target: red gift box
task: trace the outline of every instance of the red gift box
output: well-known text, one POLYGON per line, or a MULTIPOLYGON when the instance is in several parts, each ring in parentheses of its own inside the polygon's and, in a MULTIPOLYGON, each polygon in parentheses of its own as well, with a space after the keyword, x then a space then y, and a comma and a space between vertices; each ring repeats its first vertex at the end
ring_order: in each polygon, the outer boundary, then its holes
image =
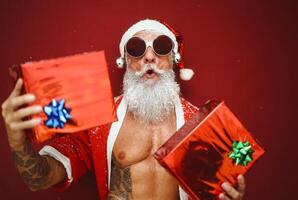
POLYGON ((177 178, 183 188, 189 195, 193 199, 209 200, 218 199, 218 195, 223 191, 220 185, 225 181, 235 184, 239 174, 245 174, 264 153, 262 148, 223 102, 213 101, 209 101, 204 106, 200 107, 199 111, 188 121, 163 145, 162 145, 154 155, 161 165, 177 178))
MULTIPOLYGON (((21 75, 24 80, 24 84, 26 93, 32 93, 36 96, 36 100, 31 105, 42 105, 45 111, 31 117, 40 117, 44 120, 42 124, 34 128, 35 138, 38 143, 43 142, 51 138, 58 133, 73 133, 115 121, 114 103, 104 51, 99 51, 70 56, 61 58, 38 61, 39 62, 28 62, 21 65, 21 75), (61 126, 48 126, 47 121, 50 120, 45 108, 53 105, 53 100, 60 106, 65 108, 60 114, 67 112, 71 115, 71 119, 68 119, 66 123, 61 123, 61 126), (63 106, 61 100, 65 101, 63 106)), ((16 76, 20 75, 15 67, 10 69, 11 75, 16 76)), ((54 111, 50 113, 52 117, 54 111)))

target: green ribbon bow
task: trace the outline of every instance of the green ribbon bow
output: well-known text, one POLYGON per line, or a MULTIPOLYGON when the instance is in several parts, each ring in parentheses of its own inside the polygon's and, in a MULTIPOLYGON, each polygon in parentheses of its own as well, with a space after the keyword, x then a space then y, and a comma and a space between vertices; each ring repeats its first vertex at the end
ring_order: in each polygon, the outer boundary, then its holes
POLYGON ((252 155, 254 151, 251 146, 249 142, 248 141, 244 142, 238 141, 234 141, 232 145, 232 150, 229 154, 229 158, 231 158, 236 165, 248 166, 246 165, 253 160, 253 159, 252 155))

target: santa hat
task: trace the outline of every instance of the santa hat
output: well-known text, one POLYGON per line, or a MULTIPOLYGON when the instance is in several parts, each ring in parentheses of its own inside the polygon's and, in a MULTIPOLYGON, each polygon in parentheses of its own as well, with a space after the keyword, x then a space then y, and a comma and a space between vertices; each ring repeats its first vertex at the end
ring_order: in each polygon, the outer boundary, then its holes
POLYGON ((119 57, 116 61, 118 67, 121 68, 123 67, 125 61, 124 57, 124 53, 125 45, 129 39, 135 35, 138 32, 145 30, 151 30, 156 31, 167 36, 172 39, 173 43, 174 41, 174 46, 173 50, 174 54, 174 60, 177 65, 179 68, 180 74, 180 78, 183 80, 190 80, 194 74, 193 70, 188 68, 185 68, 183 56, 184 46, 184 42, 182 37, 180 33, 179 33, 170 26, 168 24, 157 21, 157 20, 146 19, 138 22, 130 27, 123 35, 120 42, 119 47, 121 57, 119 57))

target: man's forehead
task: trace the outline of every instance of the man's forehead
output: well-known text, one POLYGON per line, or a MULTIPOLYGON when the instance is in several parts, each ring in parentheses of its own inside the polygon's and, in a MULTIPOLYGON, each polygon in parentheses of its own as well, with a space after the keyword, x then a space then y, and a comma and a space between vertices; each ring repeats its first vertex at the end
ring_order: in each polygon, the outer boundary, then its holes
POLYGON ((163 34, 155 30, 144 30, 140 31, 133 35, 135 37, 139 37, 146 41, 152 40, 159 36, 159 35, 163 35, 163 34))

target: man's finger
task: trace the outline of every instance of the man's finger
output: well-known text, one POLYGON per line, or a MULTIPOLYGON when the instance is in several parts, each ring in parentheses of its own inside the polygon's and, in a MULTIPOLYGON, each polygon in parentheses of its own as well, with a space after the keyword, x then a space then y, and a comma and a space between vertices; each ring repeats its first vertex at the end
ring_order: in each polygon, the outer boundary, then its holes
POLYGON ((9 110, 15 110, 17 108, 26 104, 34 101, 35 100, 35 96, 32 94, 25 94, 25 95, 13 97, 9 102, 9 104, 7 108, 9 110))
POLYGON ((223 193, 222 192, 219 196, 219 199, 222 200, 231 200, 228 196, 223 193))
POLYGON ((243 175, 239 175, 237 178, 238 184, 238 190, 241 194, 243 196, 245 191, 246 183, 245 185, 245 180, 243 175))
POLYGON ((228 195, 233 199, 240 199, 241 197, 240 193, 233 187, 228 183, 226 182, 225 181, 222 185, 222 187, 226 193, 228 195))
POLYGON ((42 111, 42 106, 36 105, 38 106, 32 106, 24 108, 22 108, 18 110, 12 114, 12 119, 10 120, 15 121, 19 121, 24 118, 34 114, 36 114, 42 111))
POLYGON ((39 118, 33 118, 35 119, 27 120, 28 121, 14 122, 9 125, 9 127, 10 129, 16 131, 27 129, 33 128, 40 124, 41 123, 41 119, 39 118))
POLYGON ((20 77, 17 81, 13 90, 9 97, 10 98, 18 96, 22 93, 21 92, 23 84, 23 81, 20 77))

